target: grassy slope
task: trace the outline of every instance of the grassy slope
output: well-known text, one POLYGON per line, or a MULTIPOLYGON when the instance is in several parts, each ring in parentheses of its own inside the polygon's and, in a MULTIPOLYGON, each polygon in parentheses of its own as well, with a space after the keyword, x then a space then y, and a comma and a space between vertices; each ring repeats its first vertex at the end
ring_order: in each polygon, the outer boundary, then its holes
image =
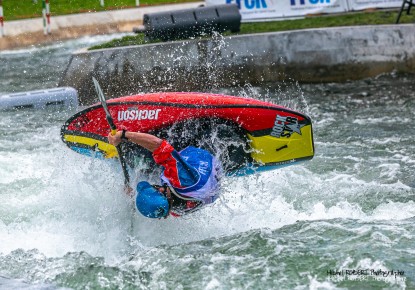
MULTIPOLYGON (((320 16, 309 17, 302 19, 252 23, 242 23, 241 30, 238 34, 243 34, 267 32, 284 31, 300 29, 347 26, 365 25, 394 24, 396 20, 398 11, 384 11, 347 13, 349 14, 338 15, 320 16)), ((144 44, 147 43, 143 35, 138 35, 134 36, 129 36, 96 46, 90 49, 94 49, 144 44)), ((403 14, 399 23, 415 23, 415 15, 409 15, 403 14)), ((229 33, 224 35, 230 35, 229 33)))
MULTIPOLYGON (((399 10, 390 11, 384 10, 377 10, 370 12, 358 12, 339 15, 328 15, 307 17, 303 19, 253 23, 243 23, 239 34, 258 33, 265 32, 282 31, 312 28, 345 26, 362 25, 394 24, 399 10)), ((105 0, 105 7, 100 7, 100 0, 50 0, 50 6, 52 15, 60 15, 91 11, 100 11, 114 9, 121 9, 135 6, 135 0, 105 0)), ((42 0, 37 0, 37 4, 31 0, 3 0, 4 14, 6 21, 11 20, 37 17, 41 17, 42 5, 42 0)), ((110 42, 94 48, 102 48, 142 44, 147 43, 143 35, 138 35, 134 36, 130 36, 110 42)), ((140 0, 140 6, 172 3, 194 2, 196 0, 140 0)), ((415 23, 415 15, 407 15, 404 12, 399 23, 415 23)))
MULTIPOLYGON (((50 0, 50 8, 52 16, 55 15, 60 15, 78 13, 92 11, 99 11, 135 7, 136 1, 134 0, 104 0, 105 7, 100 7, 100 0, 50 0)), ((6 21, 9 20, 13 20, 38 17, 42 17, 42 0, 37 0, 37 4, 32 1, 34 0, 3 0, 4 16, 6 21)), ((161 4, 174 3, 193 2, 196 0, 140 0, 140 5, 143 6, 161 4)))

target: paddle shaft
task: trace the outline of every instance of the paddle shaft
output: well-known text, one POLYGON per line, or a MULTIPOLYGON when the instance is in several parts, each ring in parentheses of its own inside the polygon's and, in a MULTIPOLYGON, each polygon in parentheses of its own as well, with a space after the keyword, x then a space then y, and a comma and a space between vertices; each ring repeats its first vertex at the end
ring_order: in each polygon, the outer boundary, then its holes
MULTIPOLYGON (((106 115, 106 119, 109 125, 111 130, 111 134, 114 135, 117 133, 117 129, 115 125, 106 103, 105 97, 99 84, 97 80, 93 77, 92 79, 96 89, 97 94, 103 108, 106 115)), ((121 165, 123 171, 124 177, 124 181, 125 185, 129 187, 130 177, 127 169, 127 165, 123 156, 121 147, 122 146, 118 145, 116 147, 121 165)))
MULTIPOLYGON (((128 174, 127 166, 126 162, 122 153, 122 150, 120 145, 117 145, 116 147, 121 165, 123 171, 124 177, 124 181, 125 185, 129 185, 130 179, 129 172, 128 174)), ((114 135, 117 133, 117 130, 112 118, 111 115, 108 114, 108 112, 106 112, 106 118, 109 125, 111 129, 111 134, 114 135)))

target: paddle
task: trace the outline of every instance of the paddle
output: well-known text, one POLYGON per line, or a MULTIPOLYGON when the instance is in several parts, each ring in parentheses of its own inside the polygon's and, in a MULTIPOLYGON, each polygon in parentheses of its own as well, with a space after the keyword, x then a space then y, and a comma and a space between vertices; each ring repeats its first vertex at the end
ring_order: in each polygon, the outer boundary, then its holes
MULTIPOLYGON (((99 84, 97 80, 93 77, 92 77, 98 97, 104 110, 106 115, 106 119, 111 129, 111 134, 114 135, 117 133, 117 129, 113 121, 113 119, 110 113, 106 102, 105 97, 99 84)), ((127 168, 127 165, 123 156, 121 147, 120 145, 116 146, 116 147, 121 165, 123 171, 124 177, 124 183, 126 187, 127 190, 131 189, 130 184, 129 186, 130 178, 127 168)))

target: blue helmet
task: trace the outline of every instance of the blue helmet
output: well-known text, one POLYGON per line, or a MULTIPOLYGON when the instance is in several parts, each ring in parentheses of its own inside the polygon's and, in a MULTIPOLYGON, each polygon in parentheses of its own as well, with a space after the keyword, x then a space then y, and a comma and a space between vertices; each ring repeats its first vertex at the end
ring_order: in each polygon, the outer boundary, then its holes
POLYGON ((143 181, 137 184, 137 188, 136 205, 138 211, 143 215, 150 218, 161 218, 167 216, 169 211, 169 203, 166 197, 163 195, 147 182, 143 181))

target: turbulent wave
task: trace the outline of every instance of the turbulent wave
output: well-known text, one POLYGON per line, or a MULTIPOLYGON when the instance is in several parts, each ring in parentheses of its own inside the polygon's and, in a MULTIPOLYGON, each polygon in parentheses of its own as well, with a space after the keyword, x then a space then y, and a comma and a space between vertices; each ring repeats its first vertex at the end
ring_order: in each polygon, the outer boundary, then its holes
MULTIPOLYGON (((86 158, 67 149, 59 139, 59 127, 71 112, 42 111, 3 112, 2 124, 14 123, 14 127, 1 126, 0 135, 14 137, 2 138, 0 144, 1 177, 0 186, 3 201, 0 205, 0 274, 6 277, 2 284, 29 283, 29 287, 43 287, 81 289, 87 287, 137 289, 195 287, 208 289, 225 288, 277 288, 284 289, 303 288, 330 289, 356 287, 411 288, 414 284, 411 260, 398 257, 414 255, 410 241, 415 233, 411 225, 415 216, 414 203, 415 190, 412 176, 414 149, 411 136, 413 129, 409 122, 399 122, 402 133, 395 133, 395 122, 371 122, 373 113, 365 115, 346 99, 311 98, 309 110, 315 121, 316 157, 309 162, 275 171, 243 177, 225 177, 222 196, 214 205, 183 219, 149 220, 132 213, 130 201, 122 193, 123 182, 118 163, 86 158), (374 274, 352 280, 347 276, 329 274, 361 268, 376 271, 403 271, 407 274, 392 278, 380 278, 374 274), (346 108, 339 113, 347 115, 348 119, 336 119, 339 105, 346 108)), ((400 121, 408 119, 412 106, 379 119, 400 121)), ((374 100, 364 99, 369 111, 374 100)), ((145 177, 137 173, 134 182, 145 177)), ((385 115, 380 106, 376 114, 385 115)))
MULTIPOLYGON (((413 236, 413 218, 405 221, 361 222, 351 219, 335 219, 328 221, 302 221, 273 230, 264 228, 212 239, 176 245, 167 245, 156 247, 138 247, 134 253, 118 262, 116 266, 110 266, 101 258, 94 257, 84 252, 73 252, 60 257, 47 257, 36 250, 25 251, 16 250, 0 258, 1 265, 11 264, 15 274, 26 279, 38 280, 73 289, 97 288, 106 289, 154 289, 193 288, 214 289, 218 288, 253 289, 273 288, 284 289, 305 288, 324 289, 380 287, 390 289, 399 289, 414 286, 413 282, 408 281, 415 273, 409 269, 404 273, 397 270, 406 268, 400 257, 400 249, 410 247, 413 236), (352 269, 368 269, 367 275, 362 279, 358 277, 349 277, 333 274, 352 269), (356 247, 360 244, 371 244, 365 247, 356 247), (389 271, 394 271, 393 275, 383 275, 389 271), (315 269, 310 269, 310 265, 316 265, 315 269)), ((412 255, 411 251, 407 251, 407 255, 412 255)))

